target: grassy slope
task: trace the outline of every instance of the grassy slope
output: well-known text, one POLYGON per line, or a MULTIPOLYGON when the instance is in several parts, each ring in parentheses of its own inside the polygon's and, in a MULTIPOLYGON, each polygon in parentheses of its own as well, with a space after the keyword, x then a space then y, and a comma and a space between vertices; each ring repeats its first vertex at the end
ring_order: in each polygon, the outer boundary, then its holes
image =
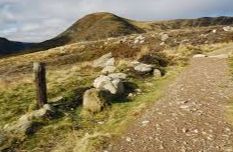
POLYGON ((131 122, 147 107, 162 96, 165 89, 168 84, 174 79, 176 75, 180 70, 176 69, 177 70, 170 70, 166 77, 161 79, 157 80, 150 78, 146 80, 140 80, 130 79, 134 82, 143 90, 142 94, 137 96, 131 100, 119 101, 113 101, 112 106, 108 109, 100 113, 95 115, 91 115, 84 112, 79 108, 69 112, 67 112, 67 116, 55 121, 49 122, 49 124, 41 129, 40 131, 24 142, 22 147, 19 147, 23 150, 34 151, 48 151, 52 150, 57 151, 80 151, 78 152, 98 151, 104 147, 108 142, 110 137, 120 134, 127 126, 131 122), (86 134, 90 134, 90 136, 86 134))
MULTIPOLYGON (((225 39, 216 39, 222 35, 228 37, 227 42, 233 33, 228 33, 220 32, 215 35, 207 28, 191 30, 184 29, 181 31, 173 31, 169 32, 170 38, 161 49, 157 49, 160 42, 158 32, 145 34, 147 41, 143 44, 137 45, 133 43, 136 35, 127 37, 128 40, 124 43, 118 42, 124 38, 118 38, 108 41, 91 42, 75 44, 60 48, 53 49, 46 52, 41 52, 25 55, 3 59, 0 60, 0 70, 2 74, 0 78, 0 116, 0 127, 16 119, 30 110, 33 105, 35 97, 31 71, 31 62, 36 61, 46 61, 48 64, 48 74, 49 96, 51 98, 58 96, 64 96, 63 102, 66 103, 74 100, 77 95, 77 89, 90 86, 93 79, 97 76, 99 71, 91 68, 82 61, 89 61, 111 51, 118 58, 126 58, 135 59, 138 55, 142 55, 149 52, 161 50, 172 56, 173 60, 179 62, 186 61, 189 56, 193 54, 211 51, 229 44, 215 43, 218 42, 225 42, 225 39), (199 34, 209 32, 209 36, 196 39, 199 34), (189 39, 188 43, 180 43, 185 39, 189 39), (207 40, 211 40, 210 44, 204 44, 207 40), (143 48, 149 48, 143 53, 143 48), (1 81, 2 77, 5 81, 1 81)), ((134 119, 146 107, 157 99, 162 95, 161 91, 169 84, 177 71, 175 70, 162 79, 158 80, 150 79, 143 80, 131 79, 144 90, 143 94, 136 97, 129 102, 123 101, 115 101, 112 107, 101 113, 94 116, 89 116, 82 112, 81 108, 70 108, 64 110, 65 116, 55 120, 42 122, 46 124, 35 134, 23 140, 17 150, 26 151, 50 151, 54 150, 61 151, 71 151, 82 144, 85 152, 85 147, 93 148, 87 141, 90 139, 95 148, 105 144, 106 140, 109 140, 109 133, 117 134, 122 132, 127 123, 134 119), (146 86, 145 80, 152 84, 146 86), (92 135, 86 135, 87 132, 92 135), (105 125, 101 125, 102 121, 105 125)))
MULTIPOLYGON (((110 108, 103 112, 94 116, 83 113, 81 108, 73 109, 66 109, 64 117, 55 120, 42 122, 46 124, 38 132, 20 143, 20 146, 16 145, 16 149, 24 151, 49 151, 53 150, 64 151, 72 151, 76 145, 80 144, 87 133, 92 134, 99 133, 101 134, 94 138, 106 138, 103 134, 111 133, 112 134, 117 134, 124 130, 125 125, 137 116, 143 108, 154 102, 162 93, 163 89, 174 77, 177 70, 173 71, 170 71, 167 76, 159 80, 149 79, 145 80, 141 79, 131 79, 131 81, 136 83, 143 91, 144 93, 129 101, 113 101, 113 104, 110 108), (105 125, 100 125, 97 123, 103 121, 105 125), (76 139, 74 143, 74 138, 76 139)), ((32 81, 32 77, 30 74, 15 82, 16 83, 5 84, 4 88, 0 88, 0 97, 1 110, 0 120, 1 118, 0 126, 15 120, 33 107, 35 98, 34 87, 32 81)), ((73 67, 56 70, 48 70, 48 79, 49 97, 52 98, 58 96, 65 96, 64 103, 69 102, 74 100, 76 95, 75 90, 82 87, 91 86, 91 82, 98 73, 97 71, 89 67, 78 65, 73 65, 73 67)), ((94 147, 99 146, 98 140, 94 140, 94 147)), ((86 147, 84 147, 84 151, 86 151, 86 147)), ((93 146, 86 146, 90 148, 93 146)))

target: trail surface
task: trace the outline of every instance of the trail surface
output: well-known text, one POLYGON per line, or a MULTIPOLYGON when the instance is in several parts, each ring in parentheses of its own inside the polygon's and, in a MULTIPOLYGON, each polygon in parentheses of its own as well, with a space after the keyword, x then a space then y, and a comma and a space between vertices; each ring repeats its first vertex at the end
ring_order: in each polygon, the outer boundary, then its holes
POLYGON ((213 56, 205 58, 195 58, 191 59, 190 64, 180 75, 176 80, 169 88, 165 96, 146 111, 133 125, 129 127, 125 135, 115 143, 111 145, 108 151, 115 152, 233 152, 233 127, 226 119, 226 110, 233 94, 233 83, 229 71, 226 55, 219 55, 218 53, 213 56))

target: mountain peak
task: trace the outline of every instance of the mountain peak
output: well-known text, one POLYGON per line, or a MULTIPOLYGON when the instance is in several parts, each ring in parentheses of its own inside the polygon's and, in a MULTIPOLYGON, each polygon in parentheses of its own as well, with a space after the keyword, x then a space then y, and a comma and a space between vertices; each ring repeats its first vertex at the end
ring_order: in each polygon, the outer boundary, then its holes
POLYGON ((125 19, 111 13, 105 12, 98 12, 100 13, 95 13, 87 15, 82 18, 75 23, 68 29, 66 31, 59 35, 59 37, 69 37, 69 39, 73 42, 88 40, 92 40, 105 39, 103 38, 122 36, 130 34, 141 33, 146 32, 138 27, 137 27, 133 25, 125 19))

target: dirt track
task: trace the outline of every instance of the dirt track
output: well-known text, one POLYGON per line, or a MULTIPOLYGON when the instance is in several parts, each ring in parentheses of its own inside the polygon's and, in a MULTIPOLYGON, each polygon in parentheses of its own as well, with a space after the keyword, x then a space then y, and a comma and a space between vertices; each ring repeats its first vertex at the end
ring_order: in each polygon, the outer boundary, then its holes
POLYGON ((176 80, 169 88, 164 98, 159 101, 142 115, 133 125, 128 128, 127 133, 116 142, 111 145, 107 151, 112 152, 233 152, 233 127, 227 121, 225 116, 226 112, 226 107, 230 101, 233 94, 233 84, 227 63, 227 59, 219 57, 208 58, 196 58, 192 59, 189 66, 176 80))

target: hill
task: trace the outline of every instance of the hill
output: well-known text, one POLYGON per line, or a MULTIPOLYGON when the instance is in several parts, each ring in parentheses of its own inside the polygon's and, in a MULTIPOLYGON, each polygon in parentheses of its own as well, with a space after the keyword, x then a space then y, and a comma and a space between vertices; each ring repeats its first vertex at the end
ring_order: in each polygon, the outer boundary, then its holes
POLYGON ((134 25, 143 29, 146 31, 162 31, 178 29, 190 28, 207 27, 211 26, 232 25, 233 23, 233 17, 221 16, 219 17, 205 17, 193 19, 179 19, 171 20, 157 21, 143 22, 130 20, 129 22, 134 25))
POLYGON ((11 42, 4 39, 3 38, 4 42, 0 42, 0 48, 2 48, 0 54, 1 55, 16 53, 23 51, 21 50, 28 52, 32 52, 44 50, 67 44, 78 42, 80 41, 93 40, 105 39, 105 38, 122 36, 132 34, 137 34, 145 32, 145 31, 133 25, 125 19, 110 13, 94 13, 96 14, 91 14, 84 17, 79 20, 64 32, 52 39, 39 43, 31 45, 25 45, 24 43, 16 42, 11 42))
POLYGON ((111 37, 115 37, 127 35, 132 34, 144 33, 145 31, 133 25, 125 19, 110 13, 94 13, 96 14, 91 14, 86 16, 75 23, 69 28, 64 32, 57 37, 69 37, 71 42, 83 41, 88 40, 96 40, 103 39, 111 37))
POLYGON ((110 13, 102 12, 100 13, 96 13, 85 16, 76 22, 69 28, 65 31, 54 38, 44 41, 44 42, 32 44, 30 43, 12 42, 5 39, 4 38, 0 39, 0 56, 18 53, 27 53, 41 51, 61 46, 65 45, 79 42, 84 41, 92 41, 114 37, 124 36, 132 34, 139 34, 147 32, 167 32, 171 30, 190 28, 208 27, 229 25, 233 25, 233 17, 206 17, 194 19, 184 19, 161 21, 157 21, 145 22, 137 21, 126 19, 110 13))
POLYGON ((11 54, 18 53, 32 46, 34 44, 30 43, 24 43, 20 42, 10 41, 5 38, 0 38, 0 55, 7 55, 11 54))

